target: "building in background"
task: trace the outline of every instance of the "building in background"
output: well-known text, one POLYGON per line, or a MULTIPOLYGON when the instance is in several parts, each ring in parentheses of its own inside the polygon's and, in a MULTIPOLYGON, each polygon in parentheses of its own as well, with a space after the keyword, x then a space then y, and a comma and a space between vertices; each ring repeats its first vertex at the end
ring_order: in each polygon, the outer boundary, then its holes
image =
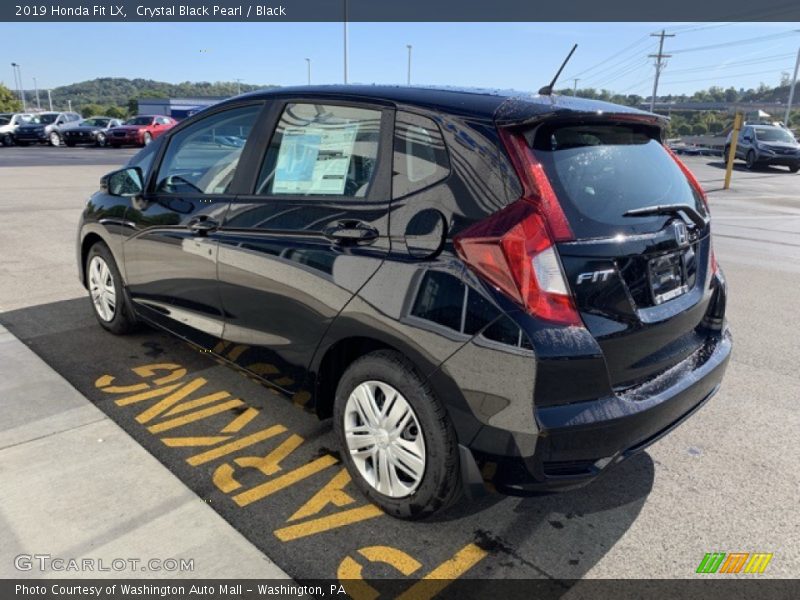
POLYGON ((138 114, 143 115, 163 115, 172 117, 179 120, 187 117, 203 109, 213 105, 227 98, 223 96, 217 97, 198 97, 176 98, 142 98, 138 99, 138 114))

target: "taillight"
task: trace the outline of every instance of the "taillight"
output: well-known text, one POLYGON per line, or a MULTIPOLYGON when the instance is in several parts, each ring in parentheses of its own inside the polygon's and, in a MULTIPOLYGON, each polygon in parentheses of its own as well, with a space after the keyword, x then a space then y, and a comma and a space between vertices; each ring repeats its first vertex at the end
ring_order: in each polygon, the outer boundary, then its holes
POLYGON ((708 199, 706 193, 693 173, 679 157, 668 146, 664 145, 663 147, 676 163, 690 184, 701 197, 705 206, 707 213, 710 214, 708 199))
POLYGON ((573 235, 545 173, 523 139, 503 131, 501 134, 523 185, 524 193, 522 198, 484 220, 469 227, 454 238, 456 250, 468 266, 535 316, 559 324, 581 326, 581 320, 570 293, 553 242, 573 239, 573 235))

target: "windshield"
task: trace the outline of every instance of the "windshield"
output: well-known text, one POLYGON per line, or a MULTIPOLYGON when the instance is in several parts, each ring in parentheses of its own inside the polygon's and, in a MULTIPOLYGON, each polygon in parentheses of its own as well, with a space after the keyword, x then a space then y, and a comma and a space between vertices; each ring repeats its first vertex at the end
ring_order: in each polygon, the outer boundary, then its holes
POLYGON ((754 128, 756 139, 763 142, 778 142, 795 143, 796 141, 792 135, 786 130, 779 128, 754 128))
POLYGON ((633 209, 669 204, 688 204, 704 215, 705 209, 702 199, 655 136, 658 131, 642 125, 582 124, 563 126, 542 126, 536 132, 533 147, 537 159, 542 163, 573 230, 578 238, 613 236, 620 233, 641 233, 655 231, 663 226, 666 216, 626 217, 625 213, 633 209))
POLYGON ((94 118, 92 119, 88 119, 82 122, 81 125, 88 126, 106 127, 111 119, 101 118, 94 118))
POLYGON ((124 125, 148 125, 152 123, 153 117, 145 116, 138 116, 127 120, 124 125))
POLYGON ((58 113, 52 113, 48 114, 44 114, 36 115, 31 118, 30 122, 36 124, 42 124, 46 125, 49 124, 54 123, 58 116, 58 113))

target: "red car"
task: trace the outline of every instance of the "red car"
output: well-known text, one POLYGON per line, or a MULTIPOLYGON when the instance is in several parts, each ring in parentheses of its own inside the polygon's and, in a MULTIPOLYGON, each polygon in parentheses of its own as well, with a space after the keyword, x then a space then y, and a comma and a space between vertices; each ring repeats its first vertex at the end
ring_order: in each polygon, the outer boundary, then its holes
POLYGON ((121 126, 110 129, 107 133, 108 144, 113 147, 119 147, 125 145, 145 146, 178 123, 176 120, 170 117, 159 115, 141 115, 129 119, 121 126))

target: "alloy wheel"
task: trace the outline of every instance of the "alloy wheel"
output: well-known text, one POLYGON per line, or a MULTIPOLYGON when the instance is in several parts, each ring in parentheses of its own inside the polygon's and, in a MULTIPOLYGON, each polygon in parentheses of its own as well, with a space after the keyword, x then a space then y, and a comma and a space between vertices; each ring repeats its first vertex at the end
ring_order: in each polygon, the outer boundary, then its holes
POLYGON ((377 381, 366 381, 357 386, 350 395, 345 406, 344 419, 344 431, 349 453, 358 471, 367 483, 380 493, 393 498, 401 498, 411 495, 419 487, 425 471, 426 457, 424 437, 414 410, 402 394, 390 384, 377 381))
POLYGON ((105 260, 99 256, 94 256, 91 260, 89 266, 89 290, 96 311, 99 317, 104 321, 108 322, 112 321, 115 315, 117 302, 115 286, 112 272, 105 260))

